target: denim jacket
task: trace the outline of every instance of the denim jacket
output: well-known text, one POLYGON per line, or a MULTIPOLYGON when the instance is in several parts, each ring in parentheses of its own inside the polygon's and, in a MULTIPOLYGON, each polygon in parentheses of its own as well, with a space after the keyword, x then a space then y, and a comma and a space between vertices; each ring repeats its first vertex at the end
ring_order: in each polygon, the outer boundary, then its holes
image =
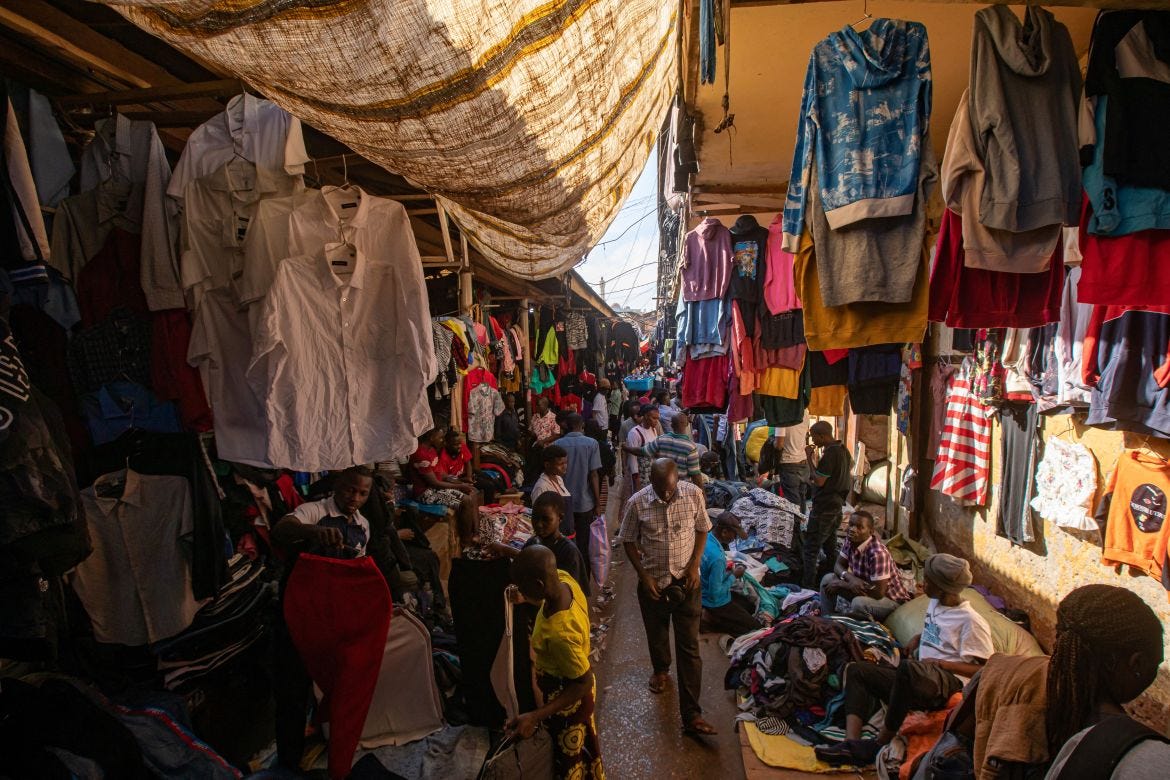
POLYGON ((820 193, 829 224, 834 229, 868 218, 907 215, 914 209, 923 139, 929 128, 932 94, 930 57, 926 29, 921 23, 879 18, 863 33, 846 26, 815 45, 808 65, 794 157, 783 218, 784 251, 795 252, 798 248, 814 158, 820 193))

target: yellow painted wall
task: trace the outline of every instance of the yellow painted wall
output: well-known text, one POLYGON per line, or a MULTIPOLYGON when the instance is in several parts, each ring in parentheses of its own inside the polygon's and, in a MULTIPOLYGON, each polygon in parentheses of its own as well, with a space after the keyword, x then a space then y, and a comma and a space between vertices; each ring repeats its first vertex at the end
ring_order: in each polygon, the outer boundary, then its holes
MULTIPOLYGON (((1066 593, 1085 584, 1104 583, 1125 587, 1141 595, 1165 623, 1170 625, 1170 599, 1158 580, 1146 576, 1134 577, 1127 572, 1117 575, 1112 567, 1101 565, 1098 534, 1076 534, 1049 522, 1036 523, 1037 542, 1023 549, 996 535, 996 514, 1002 462, 999 450, 1000 433, 997 422, 993 432, 992 461, 992 488, 988 508, 974 509, 960 507, 948 497, 929 490, 926 511, 926 531, 938 548, 970 559, 978 581, 1006 600, 1010 606, 1030 612, 1034 632, 1045 647, 1049 649, 1054 635, 1057 604, 1066 593)), ((1085 445, 1098 461, 1098 500, 1108 477, 1124 449, 1144 446, 1164 457, 1170 457, 1170 443, 1114 432, 1080 426, 1072 415, 1043 418, 1042 440, 1052 436, 1085 445)), ((1133 709, 1138 716, 1163 732, 1170 730, 1170 664, 1164 664, 1156 682, 1133 709)), ((1170 641, 1168 637, 1166 655, 1170 659, 1170 641)))

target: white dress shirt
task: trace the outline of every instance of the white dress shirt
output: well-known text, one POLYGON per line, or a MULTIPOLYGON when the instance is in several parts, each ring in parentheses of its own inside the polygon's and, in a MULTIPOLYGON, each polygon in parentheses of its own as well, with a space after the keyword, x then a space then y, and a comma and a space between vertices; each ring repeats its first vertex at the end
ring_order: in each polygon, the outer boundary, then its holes
POLYGON ((97 641, 135 646, 161 641, 188 628, 201 604, 192 595, 190 565, 182 539, 193 531, 192 493, 187 479, 176 476, 147 476, 128 469, 106 475, 80 493, 94 553, 76 567, 72 585, 90 617, 97 641), (104 486, 125 480, 121 497, 103 497, 100 493, 104 486))
POLYGON ((247 311, 238 305, 228 287, 206 291, 194 313, 187 357, 189 364, 198 368, 212 410, 217 455, 224 460, 269 468, 267 421, 264 405, 247 380, 252 348, 252 332, 247 311))
POLYGON ((181 269, 182 283, 190 301, 196 306, 200 297, 208 290, 228 287, 242 270, 244 247, 250 224, 261 199, 287 196, 304 188, 302 178, 263 168, 237 157, 208 175, 194 181, 187 186, 184 200, 181 269))
POLYGON ((112 228, 117 227, 130 233, 141 234, 141 225, 134 221, 126 206, 135 189, 141 191, 141 185, 134 185, 123 179, 109 179, 96 188, 62 200, 57 205, 53 220, 50 265, 58 270, 67 280, 75 281, 83 268, 104 245, 112 228))
POLYGON ((250 161, 260 168, 292 175, 303 174, 307 157, 300 121, 270 101, 245 94, 233 98, 222 113, 216 115, 195 130, 189 137, 183 153, 174 171, 167 194, 180 201, 185 197, 187 185, 211 173, 237 157, 250 161))
POLYGON ((248 377, 253 387, 264 399, 269 431, 268 458, 273 465, 304 471, 339 469, 358 463, 406 458, 417 449, 417 436, 434 427, 425 390, 431 379, 429 365, 434 363, 429 311, 416 250, 396 264, 372 263, 360 250, 349 256, 328 245, 323 252, 286 259, 279 264, 273 285, 262 305, 248 377), (420 284, 406 285, 403 280, 416 276, 420 284))
POLYGON ((96 188, 105 181, 130 182, 133 186, 125 205, 125 218, 142 227, 141 260, 141 282, 150 310, 181 308, 185 305, 179 280, 177 249, 178 233, 178 211, 174 204, 167 200, 166 192, 172 178, 164 147, 153 122, 131 120, 119 114, 112 118, 95 123, 96 136, 81 156, 80 188, 82 192, 96 188))

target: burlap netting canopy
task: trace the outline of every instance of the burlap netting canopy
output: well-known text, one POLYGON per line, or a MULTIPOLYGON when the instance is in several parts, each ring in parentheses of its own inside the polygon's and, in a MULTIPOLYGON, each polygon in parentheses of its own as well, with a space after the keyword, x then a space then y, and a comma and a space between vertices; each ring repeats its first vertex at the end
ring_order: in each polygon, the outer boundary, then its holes
POLYGON ((536 279, 558 275, 576 264, 605 231, 642 169, 675 89, 676 3, 652 0, 120 0, 103 0, 144 30, 245 80, 291 113, 344 142, 362 155, 437 195, 476 247, 494 264, 514 275, 536 279))

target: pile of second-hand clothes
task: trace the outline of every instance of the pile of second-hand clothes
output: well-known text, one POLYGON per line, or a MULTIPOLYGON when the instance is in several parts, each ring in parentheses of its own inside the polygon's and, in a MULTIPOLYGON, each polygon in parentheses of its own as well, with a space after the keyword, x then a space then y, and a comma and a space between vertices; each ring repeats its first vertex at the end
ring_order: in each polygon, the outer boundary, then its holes
POLYGON ((898 645, 882 625, 838 616, 823 618, 813 614, 805 614, 738 638, 729 648, 730 666, 725 679, 725 688, 737 691, 740 713, 736 720, 753 722, 764 734, 785 735, 801 744, 812 745, 841 740, 842 736, 836 717, 843 701, 842 692, 844 666, 850 662, 862 660, 897 665, 899 657, 898 645))

